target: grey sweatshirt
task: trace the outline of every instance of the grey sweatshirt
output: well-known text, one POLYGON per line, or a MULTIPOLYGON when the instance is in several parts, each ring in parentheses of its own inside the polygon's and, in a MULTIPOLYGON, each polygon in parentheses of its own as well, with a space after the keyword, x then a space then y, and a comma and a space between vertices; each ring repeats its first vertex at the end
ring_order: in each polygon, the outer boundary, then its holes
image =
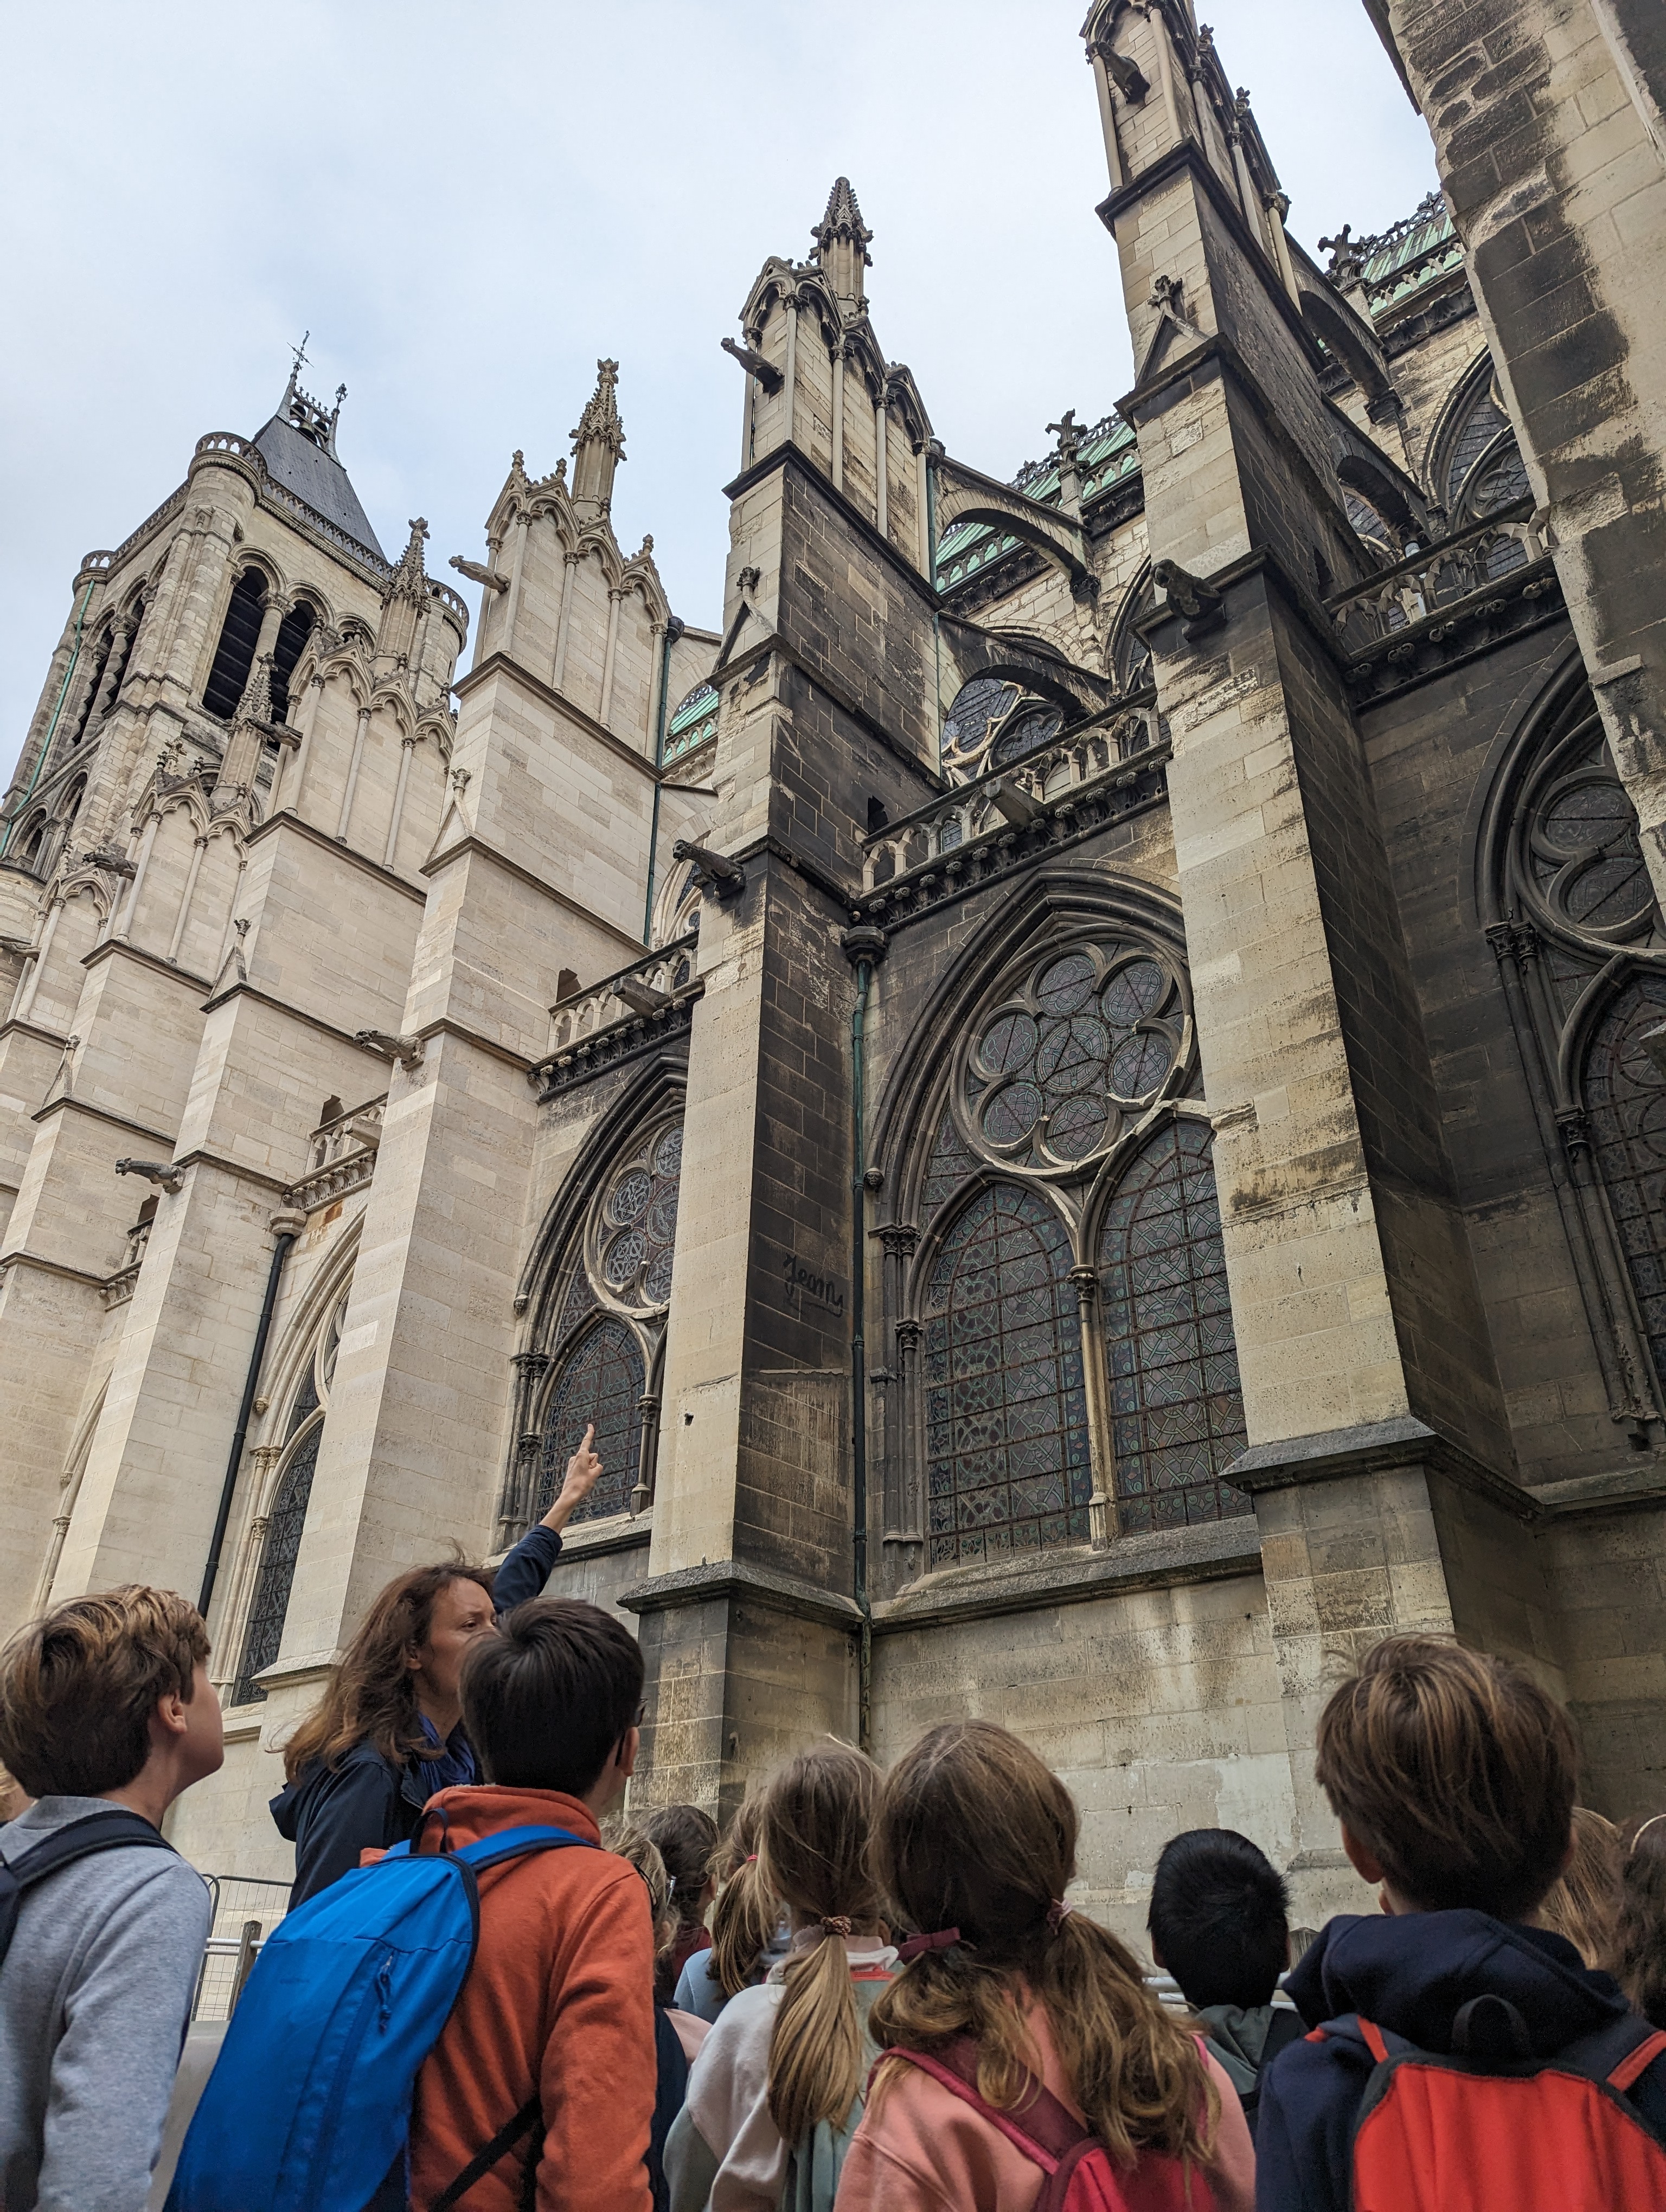
MULTIPOLYGON (((0 2205, 5 2212, 143 2212, 210 1915, 208 1888, 189 1863, 167 1851, 140 1845, 108 1849, 64 1869, 23 1897, 13 1940, 0 1970, 0 2205)), ((74 1820, 108 1808, 108 1800, 49 1796, 0 1831, 0 1856, 13 1864, 38 1842, 74 1820)))

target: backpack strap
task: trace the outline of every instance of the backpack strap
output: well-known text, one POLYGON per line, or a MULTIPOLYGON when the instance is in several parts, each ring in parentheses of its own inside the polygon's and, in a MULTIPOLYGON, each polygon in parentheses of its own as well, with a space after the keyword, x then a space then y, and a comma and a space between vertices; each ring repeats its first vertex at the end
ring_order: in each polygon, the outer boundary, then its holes
POLYGON ((23 1894, 54 1874, 95 1853, 119 1847, 155 1847, 179 1856, 151 1822, 123 1807, 112 1806, 108 1811, 85 1815, 42 1839, 15 1862, 0 1862, 0 1963, 3 1960, 13 1935, 23 1894))
POLYGON ((448 2212, 541 2120, 541 2101, 535 2095, 509 2120, 432 2203, 429 2212, 448 2212))
POLYGON ((450 1855, 468 1863, 477 1873, 507 1861, 546 1850, 573 1846, 601 1849, 589 1839, 561 1827, 539 1826, 504 1830, 459 1848, 450 1855))
POLYGON ((1666 2051, 1666 2031, 1657 2030, 1639 2044, 1607 2076, 1608 2085, 1622 2094, 1628 2093, 1644 2072, 1666 2051))
POLYGON ((1037 2077, 1028 2075, 1029 2089, 1011 2113, 990 2106, 976 2088, 978 2049, 974 2039, 962 2034, 949 2040, 935 2056, 896 2046, 882 2056, 904 2059, 921 2069, 970 2106, 1050 2176, 1061 2162, 1091 2146, 1095 2139, 1037 2077))

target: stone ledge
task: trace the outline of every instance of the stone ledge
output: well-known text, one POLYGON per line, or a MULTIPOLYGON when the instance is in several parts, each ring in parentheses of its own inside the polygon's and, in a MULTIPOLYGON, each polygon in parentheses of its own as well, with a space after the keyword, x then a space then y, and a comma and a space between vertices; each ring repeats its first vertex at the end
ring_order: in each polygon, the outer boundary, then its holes
POLYGON ((1254 1516, 1245 1515, 1222 1522, 1121 1538, 1103 1552, 1080 1550, 1044 1559, 958 1571, 952 1577, 941 1575, 874 1606, 873 1629, 875 1636, 1092 1600, 1134 1589, 1192 1584, 1233 1577, 1260 1567, 1261 1541, 1254 1516))
POLYGON ((1553 1523, 1595 1517, 1666 1505, 1666 1464, 1659 1456, 1638 1467, 1546 1484, 1535 1490, 1534 1496, 1553 1523))
POLYGON ((1414 1416, 1400 1415, 1378 1423, 1306 1436, 1250 1448, 1219 1472, 1221 1480, 1254 1497, 1264 1492, 1414 1466, 1432 1468, 1524 1522, 1541 1520, 1544 1510, 1536 1495, 1486 1464, 1414 1416))
MULTIPOLYGON (((646 1546, 652 1540, 653 1513, 651 1506, 633 1519, 624 1516, 610 1516, 606 1521, 571 1526, 562 1533, 562 1548, 556 1562, 556 1569, 566 1561, 601 1556, 646 1546)), ((514 1546, 489 1557, 484 1564, 494 1569, 502 1566, 514 1546)))
POLYGON ((618 1604, 639 1615, 720 1600, 748 1600, 772 1610, 848 1631, 861 1627, 863 1615, 853 1600, 769 1569, 730 1559, 648 1578, 620 1595, 618 1604))

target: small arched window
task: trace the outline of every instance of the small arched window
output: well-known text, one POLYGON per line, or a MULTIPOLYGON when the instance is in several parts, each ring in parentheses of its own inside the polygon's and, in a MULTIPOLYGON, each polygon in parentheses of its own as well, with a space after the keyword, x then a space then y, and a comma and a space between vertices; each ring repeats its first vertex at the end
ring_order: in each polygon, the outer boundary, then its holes
POLYGON ((1079 1328, 1071 1284, 1069 1237, 1052 1206, 1037 1192, 997 1182, 973 1194, 955 1217, 939 1249, 924 1298, 927 1565, 934 1571, 1088 1539, 1091 1480, 1079 1328))
POLYGON ((278 1656, 325 1427, 325 1405, 333 1376, 347 1301, 344 1294, 336 1305, 313 1352, 285 1427, 285 1458, 271 1504, 235 1681, 228 1697, 234 1705, 263 1701, 267 1693, 256 1679, 278 1656))
POLYGON ((36 814, 25 827, 19 838, 15 848, 15 856, 20 865, 27 869, 38 871, 43 863, 49 824, 47 816, 43 811, 36 814))
POLYGON ((1619 995, 1596 1030, 1587 1057, 1584 1088, 1593 1147, 1642 1322, 1643 1332, 1663 1394, 1666 1392, 1666 1074, 1643 1039, 1666 1024, 1666 978, 1639 975, 1619 995))
POLYGON ((247 684, 258 642, 267 590, 266 578, 253 568, 245 569, 234 581, 211 669, 202 701, 207 712, 222 720, 228 720, 236 710, 247 684))
POLYGON ((71 745, 79 745, 85 735, 96 703, 100 695, 113 641, 113 631, 106 627, 97 641, 89 665, 87 680, 78 707, 70 740, 71 745))
POLYGON ((288 722, 290 678, 316 621, 315 610, 304 600, 297 602, 282 618, 274 643, 271 686, 271 715, 274 723, 288 722))

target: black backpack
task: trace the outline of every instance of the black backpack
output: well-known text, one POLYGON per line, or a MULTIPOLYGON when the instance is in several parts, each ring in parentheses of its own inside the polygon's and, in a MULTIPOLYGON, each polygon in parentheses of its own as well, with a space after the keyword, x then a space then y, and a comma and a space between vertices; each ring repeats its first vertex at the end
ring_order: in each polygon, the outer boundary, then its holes
POLYGON ((85 1815, 48 1836, 15 1862, 0 1861, 0 1965, 3 1962, 13 1936, 24 1893, 52 1875, 94 1853, 113 1848, 137 1845, 173 1849, 148 1820, 120 1807, 112 1806, 109 1810, 85 1815))

